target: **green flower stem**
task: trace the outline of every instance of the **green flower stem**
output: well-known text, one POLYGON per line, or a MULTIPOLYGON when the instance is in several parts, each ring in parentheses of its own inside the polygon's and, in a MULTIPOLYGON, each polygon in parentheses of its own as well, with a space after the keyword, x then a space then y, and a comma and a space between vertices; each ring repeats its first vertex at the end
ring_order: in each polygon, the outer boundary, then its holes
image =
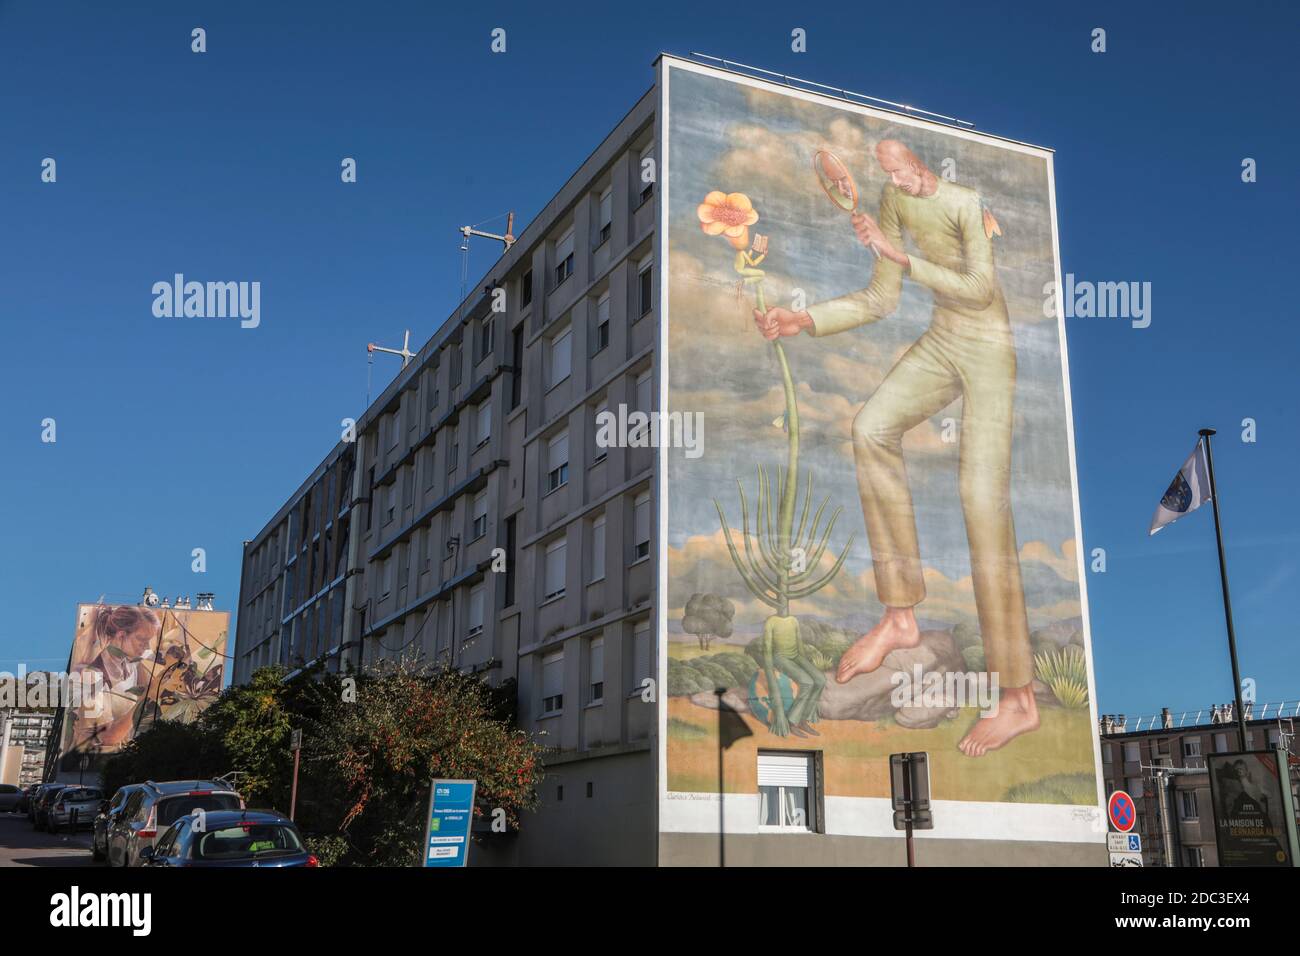
MULTIPOLYGON (((797 493, 799 438, 799 421, 795 391, 791 373, 782 343, 778 339, 772 343, 781 368, 783 389, 785 399, 788 442, 788 455, 785 479, 780 488, 781 499, 778 515, 778 555, 781 560, 779 574, 780 616, 788 615, 788 602, 793 524, 797 493)), ((755 283, 755 297, 758 309, 765 313, 767 309, 762 282, 755 283)))

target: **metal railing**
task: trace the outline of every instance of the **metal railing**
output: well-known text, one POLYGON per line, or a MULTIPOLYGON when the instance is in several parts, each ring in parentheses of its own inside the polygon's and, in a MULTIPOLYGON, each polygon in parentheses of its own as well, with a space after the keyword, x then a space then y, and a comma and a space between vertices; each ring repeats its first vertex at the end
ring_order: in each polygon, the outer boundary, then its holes
MULTIPOLYGON (((1235 706, 1230 704, 1214 705, 1194 710, 1172 711, 1134 717, 1120 714, 1101 715, 1099 722, 1103 736, 1155 730, 1172 730, 1227 725, 1235 721, 1235 706)), ((1247 721, 1274 720, 1300 718, 1300 700, 1288 701, 1245 704, 1245 717, 1247 721)))

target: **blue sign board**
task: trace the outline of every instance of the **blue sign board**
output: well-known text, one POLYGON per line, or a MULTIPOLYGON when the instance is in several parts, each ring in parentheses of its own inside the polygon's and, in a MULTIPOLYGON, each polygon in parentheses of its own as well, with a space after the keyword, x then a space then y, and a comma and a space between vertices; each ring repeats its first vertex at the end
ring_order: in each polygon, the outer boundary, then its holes
POLYGON ((476 780, 434 780, 432 786, 426 829, 422 867, 462 867, 467 865, 469 842, 476 788, 476 780))

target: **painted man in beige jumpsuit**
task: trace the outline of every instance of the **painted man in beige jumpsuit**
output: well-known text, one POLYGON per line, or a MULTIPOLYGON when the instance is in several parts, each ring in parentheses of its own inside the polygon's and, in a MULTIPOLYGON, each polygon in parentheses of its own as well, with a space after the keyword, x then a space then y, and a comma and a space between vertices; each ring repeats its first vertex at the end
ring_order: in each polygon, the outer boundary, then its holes
POLYGON ((883 319, 896 309, 905 275, 933 291, 934 307, 931 327, 902 356, 856 416, 851 427, 859 487, 871 549, 878 596, 886 610, 880 622, 843 654, 836 676, 840 683, 878 668, 890 650, 916 646, 921 640, 914 609, 926 596, 912 502, 902 452, 902 436, 960 397, 963 401, 959 464, 959 487, 970 551, 973 585, 988 671, 998 675, 1000 697, 995 715, 979 720, 958 746, 968 756, 980 756, 1039 726, 1032 688, 1033 664, 1010 499, 1011 453, 1016 360, 1007 307, 996 274, 990 237, 985 233, 979 196, 972 190, 940 179, 902 143, 887 139, 876 146, 877 160, 891 179, 882 192, 878 221, 865 214, 855 214, 852 224, 860 241, 880 254, 868 288, 796 313, 779 307, 754 314, 759 329, 769 339, 798 334, 831 335, 883 319), (918 250, 913 256, 903 252, 905 228, 918 250))

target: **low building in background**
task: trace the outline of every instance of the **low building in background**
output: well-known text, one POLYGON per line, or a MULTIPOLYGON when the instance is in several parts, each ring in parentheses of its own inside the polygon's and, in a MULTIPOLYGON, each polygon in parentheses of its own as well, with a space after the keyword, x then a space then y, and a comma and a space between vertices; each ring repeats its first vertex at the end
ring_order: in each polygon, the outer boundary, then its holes
MULTIPOLYGON (((1174 714, 1166 707, 1160 714, 1134 718, 1123 715, 1102 715, 1099 721, 1103 773, 1107 796, 1119 789, 1133 796, 1139 816, 1134 831, 1141 835, 1144 866, 1160 867, 1217 867, 1219 863, 1209 776, 1205 759, 1208 754, 1240 752, 1239 730, 1232 703, 1174 714)), ((1300 807, 1300 758, 1296 757, 1295 724, 1300 718, 1300 701, 1247 706, 1247 750, 1286 749, 1290 754, 1290 786, 1300 807)))
POLYGON ((0 783, 16 785, 21 787, 41 782, 48 742, 54 717, 53 712, 7 710, 0 713, 0 783))

